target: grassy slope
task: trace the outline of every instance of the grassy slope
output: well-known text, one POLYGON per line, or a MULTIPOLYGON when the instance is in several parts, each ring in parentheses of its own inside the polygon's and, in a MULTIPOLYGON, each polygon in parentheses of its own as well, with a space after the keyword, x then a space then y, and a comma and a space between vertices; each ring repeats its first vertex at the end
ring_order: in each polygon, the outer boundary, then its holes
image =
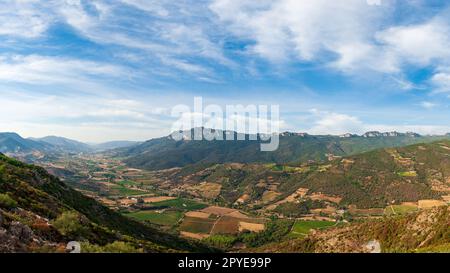
POLYGON ((119 232, 133 237, 134 238, 147 241, 155 244, 155 251, 166 251, 170 249, 181 251, 210 251, 201 245, 183 240, 175 236, 163 233, 114 212, 99 203, 95 200, 85 196, 67 186, 56 178, 50 175, 42 168, 31 165, 27 165, 18 161, 11 159, 0 154, 0 193, 6 192, 18 202, 19 207, 33 212, 44 217, 52 219, 56 218, 62 212, 68 210, 75 210, 82 214, 95 224, 106 227, 110 230, 119 232))

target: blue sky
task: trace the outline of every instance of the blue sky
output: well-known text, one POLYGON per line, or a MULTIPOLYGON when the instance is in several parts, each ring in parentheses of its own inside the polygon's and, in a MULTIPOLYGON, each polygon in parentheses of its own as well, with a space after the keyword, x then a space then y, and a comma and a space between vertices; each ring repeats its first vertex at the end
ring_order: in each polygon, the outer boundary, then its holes
POLYGON ((0 6, 0 131, 14 131, 26 136, 58 135, 91 142, 124 139, 143 140, 168 134, 174 119, 170 115, 170 109, 180 103, 192 105, 194 96, 202 96, 205 102, 217 104, 280 104, 283 130, 302 131, 318 134, 362 133, 369 130, 392 131, 414 131, 424 134, 437 134, 449 132, 450 68, 450 6, 447 1, 342 0, 338 1, 280 0, 276 1, 230 0, 187 0, 179 1, 159 0, 77 1, 3 0, 0 6))

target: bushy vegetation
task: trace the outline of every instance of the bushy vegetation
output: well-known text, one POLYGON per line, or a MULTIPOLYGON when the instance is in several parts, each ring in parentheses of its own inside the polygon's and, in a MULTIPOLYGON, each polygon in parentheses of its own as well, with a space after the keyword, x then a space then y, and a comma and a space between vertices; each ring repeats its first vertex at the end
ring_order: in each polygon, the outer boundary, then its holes
POLYGON ((201 241, 204 242, 204 243, 213 247, 223 249, 229 249, 234 245, 237 240, 238 239, 234 236, 228 235, 221 235, 217 234, 206 238, 201 241))
POLYGON ((323 201, 315 200, 308 199, 300 202, 299 203, 289 202, 281 204, 275 209, 275 212, 279 213, 288 217, 290 217, 297 218, 309 213, 311 209, 324 208, 325 206, 324 202, 323 201))
POLYGON ((240 234, 237 239, 237 241, 241 241, 250 247, 258 247, 268 243, 277 242, 283 240, 290 231, 294 222, 295 221, 289 220, 272 220, 266 224, 266 227, 264 231, 257 233, 251 233, 249 232, 240 234))
POLYGON ((81 216, 77 213, 72 211, 68 211, 63 213, 52 222, 53 226, 62 234, 65 235, 69 235, 80 234, 83 230, 84 228, 81 222, 81 216))
POLYGON ((1 194, 0 192, 0 207, 3 208, 9 209, 14 208, 18 206, 18 203, 7 194, 1 194))
POLYGON ((84 253, 141 253, 145 251, 141 248, 136 248, 133 244, 120 241, 115 241, 115 242, 102 246, 97 245, 88 243, 89 242, 82 242, 81 245, 81 252, 84 253))

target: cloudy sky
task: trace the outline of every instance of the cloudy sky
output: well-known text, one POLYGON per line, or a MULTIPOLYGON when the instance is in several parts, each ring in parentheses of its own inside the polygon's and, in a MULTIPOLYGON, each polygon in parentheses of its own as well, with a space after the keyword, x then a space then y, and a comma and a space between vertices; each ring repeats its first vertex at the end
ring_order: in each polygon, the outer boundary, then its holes
POLYGON ((425 0, 396 1, 392 0, 279 0, 275 1, 233 0, 57 0, 2 0, 0 4, 0 131, 14 131, 26 136, 58 135, 91 142, 125 139, 143 140, 168 134, 174 120, 169 109, 180 103, 192 105, 194 96, 202 96, 205 104, 280 104, 282 130, 303 131, 318 134, 362 133, 369 130, 392 131, 414 131, 425 134, 450 133, 449 103, 450 99, 450 7, 449 1, 425 0))

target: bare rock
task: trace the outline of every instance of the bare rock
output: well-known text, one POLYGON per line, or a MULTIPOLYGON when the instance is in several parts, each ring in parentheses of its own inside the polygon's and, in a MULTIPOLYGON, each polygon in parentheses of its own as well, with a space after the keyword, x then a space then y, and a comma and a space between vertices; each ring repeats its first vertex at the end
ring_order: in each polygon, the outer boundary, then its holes
POLYGON ((32 239, 33 235, 33 232, 30 227, 19 222, 12 222, 9 228, 9 232, 14 236, 18 238, 19 238, 19 240, 25 243, 29 243, 32 239))

